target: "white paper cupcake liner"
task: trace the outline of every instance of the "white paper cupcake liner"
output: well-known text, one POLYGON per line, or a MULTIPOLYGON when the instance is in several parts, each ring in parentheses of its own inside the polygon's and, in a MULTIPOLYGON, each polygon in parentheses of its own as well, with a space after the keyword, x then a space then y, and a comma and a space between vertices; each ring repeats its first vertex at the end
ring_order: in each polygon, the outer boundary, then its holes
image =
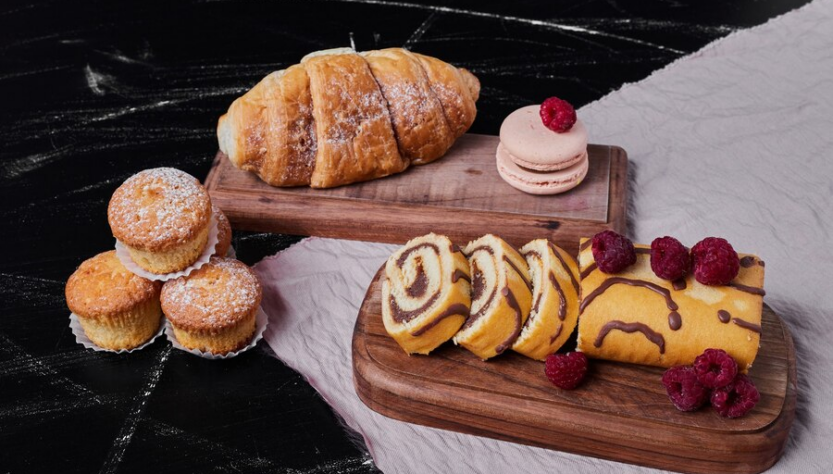
POLYGON ((153 343, 156 338, 163 334, 165 327, 165 323, 163 322, 157 332, 146 342, 139 346, 129 350, 123 349, 117 350, 102 348, 89 339, 80 323, 79 318, 76 314, 70 312, 70 327, 73 333, 76 337, 76 342, 86 348, 99 352, 109 352, 118 354, 129 353, 143 349, 153 343))
POLYGON ((121 242, 117 240, 115 245, 116 255, 121 262, 128 270, 137 275, 150 280, 159 281, 167 281, 188 275, 193 271, 198 269, 207 263, 215 252, 218 241, 218 223, 212 214, 209 224, 210 228, 207 242, 202 254, 192 265, 180 271, 166 274, 156 274, 148 271, 140 267, 132 260, 126 247, 121 242))
POLYGON ((205 352, 195 349, 188 349, 181 345, 176 338, 172 327, 169 321, 165 320, 165 327, 164 331, 167 338, 175 348, 195 355, 207 359, 228 359, 236 356, 255 347, 262 338, 268 323, 268 317, 261 307, 259 308, 256 317, 256 327, 254 335, 250 343, 242 349, 225 354, 214 354, 210 352, 205 352))

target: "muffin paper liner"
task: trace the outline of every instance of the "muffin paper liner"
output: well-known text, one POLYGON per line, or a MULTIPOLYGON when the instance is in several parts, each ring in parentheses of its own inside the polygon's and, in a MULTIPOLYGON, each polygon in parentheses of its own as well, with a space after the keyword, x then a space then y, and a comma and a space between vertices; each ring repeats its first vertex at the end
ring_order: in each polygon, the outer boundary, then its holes
POLYGON ((218 223, 212 214, 209 224, 210 228, 207 242, 205 248, 199 258, 190 266, 180 271, 166 274, 158 274, 152 273, 140 267, 132 260, 126 247, 121 242, 117 240, 115 245, 116 255, 121 262, 130 272, 147 279, 157 281, 167 281, 188 275, 193 271, 198 269, 207 263, 215 252, 218 241, 218 223))
POLYGON ((157 332, 146 342, 139 346, 129 350, 124 349, 116 350, 104 348, 97 345, 87 337, 77 315, 73 313, 70 313, 70 323, 69 325, 73 333, 76 337, 76 342, 88 349, 91 349, 97 352, 109 352, 118 354, 129 353, 140 350, 148 346, 154 342, 156 338, 163 334, 165 327, 165 322, 161 323, 157 332))
POLYGON ((177 340, 170 322, 166 318, 164 331, 167 338, 175 348, 207 359, 228 359, 236 356, 255 347, 262 338, 268 323, 268 317, 261 307, 258 310, 256 317, 256 327, 254 335, 248 345, 241 349, 227 354, 214 354, 210 352, 205 352, 195 349, 188 349, 181 345, 177 340))

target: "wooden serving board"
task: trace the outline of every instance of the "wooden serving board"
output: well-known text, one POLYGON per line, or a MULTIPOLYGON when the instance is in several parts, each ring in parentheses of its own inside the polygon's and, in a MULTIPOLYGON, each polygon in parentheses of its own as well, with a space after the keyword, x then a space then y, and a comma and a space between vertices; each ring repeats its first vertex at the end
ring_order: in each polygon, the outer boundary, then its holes
POLYGON ((417 424, 655 468, 694 473, 758 473, 772 466, 782 454, 794 417, 797 388, 794 345, 786 326, 767 305, 763 309, 761 349, 749 374, 762 395, 759 404, 745 416, 737 419, 722 418, 708 406, 690 414, 677 411, 668 399, 660 380, 664 369, 597 360, 592 360, 589 374, 582 385, 574 391, 559 390, 546 379, 543 364, 510 351, 485 363, 464 349, 447 342, 429 356, 408 356, 384 330, 381 314, 381 282, 384 266, 372 281, 358 316, 353 337, 353 379, 358 395, 368 407, 384 415, 417 424))
POLYGON ((588 146, 590 167, 584 182, 569 192, 553 196, 533 196, 514 189, 502 180, 496 170, 495 151, 500 139, 496 136, 467 134, 458 140, 446 156, 431 164, 412 167, 403 173, 381 179, 329 189, 293 188, 278 188, 267 185, 253 174, 236 169, 222 152, 218 154, 205 183, 213 202, 224 211, 236 229, 322 236, 360 240, 400 243, 431 231, 448 235, 452 240, 464 243, 495 230, 510 243, 519 246, 533 239, 547 237, 568 249, 573 249, 581 238, 609 228, 624 233, 627 180, 627 157, 624 150, 616 146, 593 145, 588 146))

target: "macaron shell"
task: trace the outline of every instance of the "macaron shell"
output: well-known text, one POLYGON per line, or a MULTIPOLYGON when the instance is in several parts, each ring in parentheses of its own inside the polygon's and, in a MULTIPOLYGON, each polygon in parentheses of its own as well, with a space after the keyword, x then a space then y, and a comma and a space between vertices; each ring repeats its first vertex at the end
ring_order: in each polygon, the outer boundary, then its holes
POLYGON ((578 163, 568 168, 550 172, 538 172, 522 168, 512 161, 507 150, 502 143, 498 145, 496 154, 497 168, 500 175, 508 184, 519 190, 530 194, 543 195, 549 195, 562 193, 575 187, 583 181, 589 169, 589 163, 586 151, 578 163))
POLYGON ((500 141, 509 153, 516 158, 521 165, 527 168, 539 170, 550 170, 563 169, 574 165, 577 161, 576 157, 586 153, 587 143, 587 130, 579 118, 569 131, 562 133, 555 132, 545 127, 539 115, 540 105, 531 105, 519 109, 511 113, 503 122, 500 129, 500 141))

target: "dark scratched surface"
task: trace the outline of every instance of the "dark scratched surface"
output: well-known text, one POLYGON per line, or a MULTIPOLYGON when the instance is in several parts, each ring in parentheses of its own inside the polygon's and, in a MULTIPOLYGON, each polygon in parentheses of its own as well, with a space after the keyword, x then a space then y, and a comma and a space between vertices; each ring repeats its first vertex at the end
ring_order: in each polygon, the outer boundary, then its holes
MULTIPOLYGON (((216 151, 215 122, 233 100, 269 72, 296 63, 307 52, 352 44, 360 50, 402 46, 466 67, 477 75, 483 85, 473 132, 496 134, 502 118, 514 109, 556 94, 580 107, 736 30, 754 26, 805 3, 801 1, 618 0, 413 3, 366 0, 340 1, 127 1, 3 1, 0 11, 0 275, 0 472, 247 472, 346 473, 375 471, 366 449, 355 446, 328 406, 302 378, 275 358, 266 344, 229 361, 209 361, 175 350, 162 338, 144 350, 124 355, 96 353, 77 345, 69 329, 63 291, 66 279, 83 260, 114 246, 105 215, 109 196, 124 179, 145 168, 171 165, 204 179, 216 151)), ((294 236, 237 232, 233 238, 239 257, 249 265, 298 241, 294 236)))

